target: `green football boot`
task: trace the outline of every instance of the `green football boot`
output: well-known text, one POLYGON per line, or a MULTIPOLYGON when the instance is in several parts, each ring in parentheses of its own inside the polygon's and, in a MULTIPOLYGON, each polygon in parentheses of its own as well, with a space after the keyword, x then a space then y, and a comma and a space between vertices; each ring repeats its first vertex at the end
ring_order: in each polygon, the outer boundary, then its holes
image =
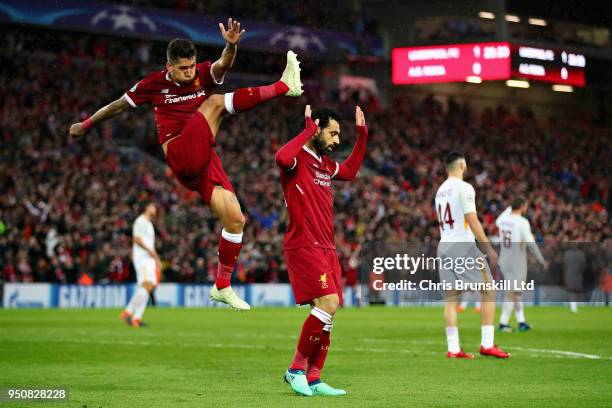
POLYGON ((347 394, 345 390, 339 389, 335 389, 323 382, 319 382, 317 383, 309 385, 313 396, 342 396, 347 394))

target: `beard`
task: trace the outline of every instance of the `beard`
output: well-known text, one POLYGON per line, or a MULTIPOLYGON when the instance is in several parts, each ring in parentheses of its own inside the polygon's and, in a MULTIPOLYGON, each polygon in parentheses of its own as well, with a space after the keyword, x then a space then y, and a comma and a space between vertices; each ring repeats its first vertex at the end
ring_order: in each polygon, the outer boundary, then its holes
POLYGON ((316 151, 319 156, 329 155, 328 154, 332 151, 329 149, 330 145, 326 145, 319 137, 316 137, 313 142, 316 151))

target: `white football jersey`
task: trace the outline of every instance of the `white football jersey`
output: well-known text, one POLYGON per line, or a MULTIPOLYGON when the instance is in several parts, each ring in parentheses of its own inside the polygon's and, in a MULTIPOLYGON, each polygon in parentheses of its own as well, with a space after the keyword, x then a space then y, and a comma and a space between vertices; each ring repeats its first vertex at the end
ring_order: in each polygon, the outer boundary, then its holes
MULTIPOLYGON (((509 206, 496 220, 496 224, 499 230, 500 250, 500 259, 505 258, 514 259, 515 262, 526 263, 526 255, 527 244, 535 243, 529 222, 525 217, 516 214, 512 214, 512 210, 509 206)), ((538 249, 533 247, 534 254, 541 263, 543 259, 538 249)))
POLYGON ((465 214, 476 212, 475 197, 475 189, 468 183, 455 177, 449 177, 439 188, 436 193, 435 204, 441 235, 441 242, 475 242, 475 238, 465 218, 465 214))
MULTIPOLYGON (((133 237, 139 236, 147 248, 151 249, 155 249, 155 231, 152 222, 142 214, 135 220, 133 227, 133 237)), ((137 244, 133 242, 133 255, 134 259, 152 258, 150 254, 137 244)))

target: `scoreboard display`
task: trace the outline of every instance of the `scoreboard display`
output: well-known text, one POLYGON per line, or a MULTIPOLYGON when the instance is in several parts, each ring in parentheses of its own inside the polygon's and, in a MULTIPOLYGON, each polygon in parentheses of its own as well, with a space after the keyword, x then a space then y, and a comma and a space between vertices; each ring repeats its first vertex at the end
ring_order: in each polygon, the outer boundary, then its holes
POLYGON ((582 87, 586 85, 585 76, 586 59, 584 55, 569 50, 545 48, 511 44, 507 42, 488 42, 484 43, 461 44, 395 48, 392 52, 392 80, 394 84, 415 84, 465 81, 475 77, 478 81, 493 80, 506 80, 512 78, 521 78, 582 87))
POLYGON ((585 73, 586 59, 584 55, 566 50, 517 45, 512 45, 512 78, 522 78, 581 87, 585 87, 585 73))
POLYGON ((506 42, 492 42, 488 43, 462 44, 419 47, 397 48, 392 50, 392 71, 394 84, 411 84, 464 81, 469 77, 479 77, 483 80, 496 80, 505 79, 510 76, 510 45, 506 42))

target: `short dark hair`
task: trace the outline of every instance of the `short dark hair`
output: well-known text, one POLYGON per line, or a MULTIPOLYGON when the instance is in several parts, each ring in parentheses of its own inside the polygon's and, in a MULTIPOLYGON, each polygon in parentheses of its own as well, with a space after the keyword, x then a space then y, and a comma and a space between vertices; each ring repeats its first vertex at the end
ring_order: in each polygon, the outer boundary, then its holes
POLYGON ((141 213, 144 213, 147 208, 150 206, 148 205, 155 205, 157 208, 157 203, 152 199, 147 197, 146 199, 142 200, 139 204, 141 213))
POLYGON ((448 167, 453 163, 459 159, 465 159, 465 156, 458 152, 454 151, 449 153, 444 157, 444 163, 446 167, 448 167))
POLYGON ((196 49, 194 44, 190 41, 186 39, 179 38, 175 38, 168 44, 167 51, 167 58, 169 62, 173 62, 177 61, 182 58, 190 59, 196 56, 196 49))
POLYGON ((512 205, 512 210, 516 210, 521 208, 525 203, 525 200, 519 196, 512 201, 511 207, 512 205))
MULTIPOLYGON (((323 129, 327 127, 332 119, 336 120, 338 123, 342 123, 343 118, 341 113, 330 108, 323 107, 325 108, 321 108, 315 109, 312 113, 311 117, 313 121, 319 118, 319 122, 318 126, 323 129)), ((302 121, 302 128, 305 124, 305 118, 302 121)))

